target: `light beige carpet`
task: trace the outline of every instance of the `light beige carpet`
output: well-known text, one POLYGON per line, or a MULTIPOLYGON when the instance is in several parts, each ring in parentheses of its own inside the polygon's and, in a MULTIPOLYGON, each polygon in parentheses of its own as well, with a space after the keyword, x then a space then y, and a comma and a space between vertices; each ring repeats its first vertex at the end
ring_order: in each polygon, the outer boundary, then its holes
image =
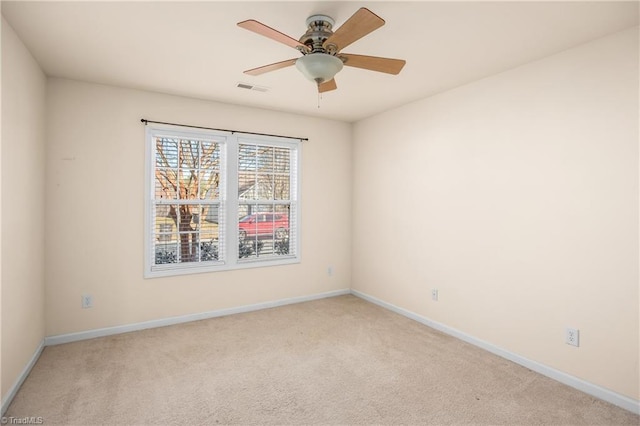
POLYGON ((8 410, 6 417, 43 416, 45 424, 215 425, 220 424, 363 424, 602 425, 639 425, 638 416, 575 390, 482 350, 352 296, 344 296, 271 309, 56 346, 47 347, 8 410))

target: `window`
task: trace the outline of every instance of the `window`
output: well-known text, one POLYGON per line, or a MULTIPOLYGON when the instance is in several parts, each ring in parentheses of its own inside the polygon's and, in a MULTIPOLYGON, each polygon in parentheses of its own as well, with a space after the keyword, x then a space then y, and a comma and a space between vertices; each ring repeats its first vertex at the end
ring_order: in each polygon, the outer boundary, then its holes
POLYGON ((292 263, 299 261, 299 215, 298 194, 300 142, 282 138, 242 135, 200 130, 187 132, 181 128, 162 126, 147 126, 146 137, 147 170, 146 175, 145 277, 151 277, 292 263))

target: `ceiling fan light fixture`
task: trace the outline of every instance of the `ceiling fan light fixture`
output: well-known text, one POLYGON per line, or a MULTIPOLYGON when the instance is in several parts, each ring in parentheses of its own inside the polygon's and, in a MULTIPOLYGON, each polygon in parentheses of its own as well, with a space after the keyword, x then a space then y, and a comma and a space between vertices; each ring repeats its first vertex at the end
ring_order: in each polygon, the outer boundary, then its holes
POLYGON ((343 68, 343 62, 338 57, 323 53, 310 53, 296 60, 296 66, 298 69, 306 78, 319 84, 329 81, 343 68))

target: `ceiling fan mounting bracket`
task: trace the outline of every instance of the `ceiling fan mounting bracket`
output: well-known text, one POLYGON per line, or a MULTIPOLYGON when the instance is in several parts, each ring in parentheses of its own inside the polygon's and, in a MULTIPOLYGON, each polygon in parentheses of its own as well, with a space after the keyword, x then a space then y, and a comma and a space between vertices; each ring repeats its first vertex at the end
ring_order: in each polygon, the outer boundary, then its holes
POLYGON ((328 24, 329 29, 331 29, 335 23, 334 19, 326 15, 318 14, 317 15, 313 15, 308 18, 307 17, 306 23, 307 27, 311 27, 311 25, 318 22, 328 24))

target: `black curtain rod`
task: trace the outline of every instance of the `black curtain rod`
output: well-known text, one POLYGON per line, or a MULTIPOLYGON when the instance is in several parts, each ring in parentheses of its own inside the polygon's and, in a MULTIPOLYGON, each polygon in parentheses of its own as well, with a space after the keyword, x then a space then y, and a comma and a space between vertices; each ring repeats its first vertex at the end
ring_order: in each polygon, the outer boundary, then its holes
POLYGON ((238 133, 254 135, 276 137, 292 139, 297 139, 303 141, 308 141, 308 138, 304 138, 287 136, 278 135, 262 133, 250 132, 224 129, 205 127, 190 125, 181 124, 149 120, 145 119, 141 119, 141 122, 145 124, 145 125, 149 123, 161 124, 177 126, 209 130, 229 132, 232 134, 238 133))

